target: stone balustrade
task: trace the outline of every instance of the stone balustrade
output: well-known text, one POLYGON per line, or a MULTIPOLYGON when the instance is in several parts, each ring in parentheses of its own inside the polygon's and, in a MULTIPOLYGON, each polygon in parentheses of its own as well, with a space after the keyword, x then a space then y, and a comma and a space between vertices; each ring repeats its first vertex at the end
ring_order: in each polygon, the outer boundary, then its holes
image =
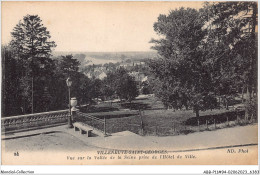
POLYGON ((33 129, 42 128, 48 126, 54 125, 63 124, 67 123, 69 114, 68 110, 62 110, 58 111, 55 111, 39 113, 29 114, 16 116, 6 117, 1 117, 1 122, 2 126, 1 127, 2 133, 5 132, 15 132, 28 130, 33 129))

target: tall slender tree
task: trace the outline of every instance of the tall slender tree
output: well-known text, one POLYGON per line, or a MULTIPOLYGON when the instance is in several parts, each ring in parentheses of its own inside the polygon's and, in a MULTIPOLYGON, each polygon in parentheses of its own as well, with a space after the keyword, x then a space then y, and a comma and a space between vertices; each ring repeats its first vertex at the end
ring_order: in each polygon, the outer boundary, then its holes
POLYGON ((16 25, 11 33, 12 37, 10 44, 15 51, 16 58, 20 63, 24 67, 21 70, 21 75, 20 82, 24 85, 23 89, 30 89, 31 93, 30 96, 28 93, 24 93, 24 99, 30 99, 31 112, 34 113, 34 85, 36 80, 36 84, 40 75, 39 74, 50 62, 50 57, 52 49, 56 46, 54 41, 50 41, 51 36, 49 32, 46 27, 42 24, 42 21, 38 15, 27 15, 16 25))

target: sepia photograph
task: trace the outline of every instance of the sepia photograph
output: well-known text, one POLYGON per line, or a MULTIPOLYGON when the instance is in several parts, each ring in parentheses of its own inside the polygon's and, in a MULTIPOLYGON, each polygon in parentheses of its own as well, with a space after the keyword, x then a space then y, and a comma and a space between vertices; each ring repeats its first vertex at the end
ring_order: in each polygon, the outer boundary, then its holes
MULTIPOLYGON (((172 1, 81 1, 77 2, 67 1, 1 1, 1 165, 8 165, 258 165, 258 9, 258 1, 172 1)), ((259 174, 259 169, 245 172, 230 170, 222 174, 259 174)), ((220 174, 205 168, 204 174, 220 174)), ((33 173, 28 170, 22 173, 33 173)))

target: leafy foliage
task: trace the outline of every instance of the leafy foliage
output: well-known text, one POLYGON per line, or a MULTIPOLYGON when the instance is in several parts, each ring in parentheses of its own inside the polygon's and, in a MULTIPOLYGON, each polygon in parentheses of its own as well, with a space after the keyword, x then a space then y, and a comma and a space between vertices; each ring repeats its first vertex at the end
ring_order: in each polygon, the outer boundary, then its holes
POLYGON ((49 40, 51 37, 49 31, 47 31, 47 28, 43 26, 42 21, 38 15, 26 15, 23 19, 23 21, 20 21, 15 27, 12 33, 11 34, 13 38, 10 44, 15 50, 15 52, 26 59, 29 59, 29 57, 40 57, 47 58, 51 55, 50 54, 52 47, 55 47, 55 42, 49 40))
POLYGON ((257 2, 218 2, 220 3, 207 4, 204 8, 208 15, 209 16, 207 29, 208 33, 206 41, 207 43, 208 59, 214 69, 218 77, 215 86, 218 94, 225 98, 229 98, 238 92, 243 94, 247 89, 250 93, 250 99, 256 91, 257 87, 257 40, 256 36, 257 14, 257 2))
POLYGON ((10 43, 10 48, 11 46, 13 52, 12 56, 16 61, 20 68, 18 71, 19 73, 16 78, 20 83, 20 93, 22 96, 21 101, 22 99, 21 112, 28 112, 29 108, 31 108, 31 112, 42 110, 39 103, 38 108, 33 109, 35 102, 42 98, 44 87, 48 86, 48 81, 47 81, 52 73, 52 60, 50 59, 51 53, 52 48, 56 46, 54 41, 50 41, 51 36, 48 30, 44 27, 40 18, 38 15, 27 15, 16 25, 11 33, 12 39, 10 43))
POLYGON ((162 99, 165 106, 171 106, 175 108, 181 108, 182 106, 191 107, 196 111, 196 115, 199 115, 198 111, 202 110, 215 108, 219 105, 215 97, 221 98, 226 107, 236 94, 240 92, 244 93, 247 88, 251 93, 256 92, 257 76, 257 42, 255 29, 257 20, 257 3, 253 2, 217 2, 215 3, 205 3, 204 7, 198 11, 194 9, 186 8, 188 9, 181 8, 170 12, 169 15, 160 15, 157 22, 154 25, 154 29, 161 38, 157 40, 154 39, 150 42, 154 43, 153 49, 157 50, 159 55, 158 59, 151 60, 149 65, 152 75, 151 79, 155 94, 162 99))
POLYGON ((139 92, 138 91, 137 84, 134 78, 129 75, 128 74, 128 73, 124 68, 120 67, 113 72, 109 72, 107 76, 103 81, 104 82, 103 89, 103 94, 107 97, 111 97, 115 94, 121 99, 125 99, 131 102, 134 98, 138 96, 139 92))
MULTIPOLYGON (((126 68, 119 67, 120 63, 108 63, 104 65, 97 65, 81 66, 86 64, 86 55, 82 54, 74 56, 67 55, 51 59, 51 51, 56 45, 51 39, 51 35, 43 25, 39 15, 26 15, 15 27, 12 33, 12 40, 9 45, 2 48, 3 87, 2 91, 3 105, 3 115, 14 115, 32 112, 39 112, 51 110, 63 109, 68 107, 68 89, 65 81, 68 77, 72 77, 71 95, 77 97, 80 104, 92 103, 96 98, 104 100, 116 98, 125 99, 131 102, 138 94, 138 88, 143 87, 142 93, 151 93, 151 89, 162 101, 166 107, 173 107, 174 109, 193 108, 198 118, 200 110, 213 109, 220 105, 220 101, 227 107, 238 93, 249 92, 249 98, 246 103, 247 105, 246 116, 256 116, 257 70, 257 36, 256 32, 258 16, 256 2, 244 2, 219 2, 205 3, 204 7, 198 10, 187 8, 182 8, 170 11, 168 15, 160 15, 154 24, 154 28, 160 39, 152 39, 153 47, 158 53, 158 58, 152 59, 148 62, 148 68, 144 60, 148 55, 140 52, 138 56, 134 56, 129 53, 116 54, 115 58, 123 60, 126 68), (148 77, 148 81, 138 84, 129 72, 141 72, 148 77), (95 69, 105 72, 106 76, 103 80, 96 79, 95 69), (140 60, 132 64, 131 60, 140 60), (91 76, 88 79, 87 74, 91 76)), ((112 58, 111 53, 103 53, 102 58, 112 58)), ((154 58, 155 53, 149 55, 154 58)))
POLYGON ((171 11, 169 15, 160 15, 157 22, 154 24, 154 28, 157 33, 163 35, 165 38, 158 40, 151 40, 156 45, 152 48, 156 49, 161 57, 157 60, 150 62, 151 71, 154 75, 158 85, 156 90, 160 89, 158 95, 161 96, 165 105, 174 107, 175 108, 180 108, 184 105, 187 109, 188 105, 197 111, 206 109, 209 107, 206 101, 211 98, 208 97, 211 92, 213 93, 213 77, 210 76, 210 72, 204 63, 206 59, 204 55, 202 44, 201 44, 206 34, 202 29, 205 21, 201 17, 199 12, 194 9, 186 9, 182 8, 178 10, 171 11))

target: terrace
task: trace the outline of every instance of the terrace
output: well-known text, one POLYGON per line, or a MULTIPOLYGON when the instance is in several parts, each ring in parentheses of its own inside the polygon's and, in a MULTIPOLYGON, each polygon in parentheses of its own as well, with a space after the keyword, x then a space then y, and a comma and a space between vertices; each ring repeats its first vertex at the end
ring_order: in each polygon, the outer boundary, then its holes
MULTIPOLYGON (((164 109, 162 103, 152 96, 147 95, 142 98, 138 98, 131 103, 125 102, 105 102, 92 106, 80 106, 78 111, 74 113, 72 117, 74 122, 81 122, 87 125, 94 130, 95 135, 105 135, 125 131, 130 131, 139 135, 146 136, 150 135, 161 136, 186 134, 208 130, 215 130, 223 128, 250 124, 258 121, 252 118, 246 119, 243 110, 236 110, 232 109, 228 110, 224 109, 219 109, 204 111, 202 111, 199 118, 196 118, 192 110, 178 110, 174 112, 171 110, 164 109)), ((69 110, 63 110, 59 111, 56 111, 32 114, 8 117, 2 117, 2 133, 6 134, 10 133, 27 131, 28 130, 35 130, 43 128, 64 125, 67 123, 69 116, 69 110)))

